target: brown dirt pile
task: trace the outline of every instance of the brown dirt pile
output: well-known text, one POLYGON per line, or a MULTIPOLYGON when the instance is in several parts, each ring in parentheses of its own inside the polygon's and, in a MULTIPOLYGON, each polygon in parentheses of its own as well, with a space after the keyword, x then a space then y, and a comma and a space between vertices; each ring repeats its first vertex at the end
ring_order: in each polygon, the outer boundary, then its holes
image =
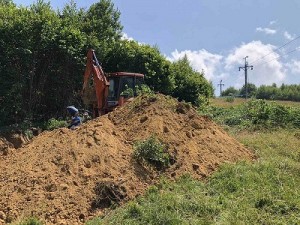
POLYGON ((9 154, 0 154, 0 224, 33 215, 44 220, 48 224, 79 224, 101 213, 112 201, 123 202, 143 193, 152 184, 158 181, 161 174, 174 179, 189 172, 194 178, 201 179, 212 173, 221 163, 247 159, 253 159, 253 154, 234 139, 230 137, 214 123, 208 119, 200 116, 188 105, 180 103, 172 99, 160 95, 151 98, 141 97, 109 114, 86 123, 76 130, 58 129, 51 132, 44 132, 34 138, 31 143, 17 150, 9 151, 9 154), (136 140, 145 139, 154 134, 169 146, 168 150, 175 160, 171 166, 164 172, 159 172, 143 166, 133 160, 132 155, 133 150, 132 145, 136 140))
POLYGON ((9 142, 4 138, 1 138, 0 136, 0 155, 6 155, 8 154, 10 150, 14 148, 13 144, 12 144, 9 142))

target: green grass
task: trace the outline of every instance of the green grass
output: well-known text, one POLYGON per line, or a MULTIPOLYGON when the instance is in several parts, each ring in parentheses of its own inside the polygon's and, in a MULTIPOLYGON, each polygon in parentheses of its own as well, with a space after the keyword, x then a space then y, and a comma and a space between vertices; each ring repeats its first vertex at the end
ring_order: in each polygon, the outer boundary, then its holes
MULTIPOLYGON (((234 98, 234 101, 231 102, 229 101, 224 97, 215 98, 211 99, 210 100, 210 104, 213 106, 221 107, 226 108, 240 105, 248 101, 251 101, 251 99, 247 99, 247 100, 243 98, 234 98)), ((272 100, 265 100, 268 102, 275 102, 280 105, 287 106, 289 106, 300 107, 300 102, 290 101, 272 100)))
POLYGON ((149 189, 146 195, 124 205, 101 219, 97 218, 89 222, 90 225, 101 224, 222 224, 300 224, 300 197, 299 193, 300 181, 300 130, 279 130, 271 133, 252 133, 244 132, 236 137, 248 147, 254 150, 259 158, 254 162, 241 162, 234 165, 230 164, 223 165, 212 177, 205 181, 196 181, 186 176, 175 182, 171 182, 164 180, 158 185, 149 189))
POLYGON ((24 220, 20 222, 16 222, 11 225, 41 225, 45 224, 38 219, 34 217, 29 217, 31 218, 24 219, 24 220))
POLYGON ((256 100, 251 100, 231 107, 213 106, 209 106, 206 108, 199 108, 199 113, 207 116, 211 118, 220 125, 225 126, 233 127, 237 130, 264 130, 268 129, 289 128, 300 128, 300 107, 292 106, 285 106, 274 101, 256 100))

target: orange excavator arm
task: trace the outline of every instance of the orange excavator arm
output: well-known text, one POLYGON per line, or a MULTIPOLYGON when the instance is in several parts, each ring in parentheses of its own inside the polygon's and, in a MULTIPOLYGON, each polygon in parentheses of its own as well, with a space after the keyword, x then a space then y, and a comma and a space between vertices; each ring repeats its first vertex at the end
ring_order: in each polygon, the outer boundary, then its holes
POLYGON ((104 114, 107 106, 107 101, 109 86, 109 82, 106 77, 101 66, 98 61, 95 54, 94 50, 90 49, 87 54, 87 60, 86 67, 84 75, 84 81, 82 90, 82 94, 83 96, 89 84, 91 78, 93 78, 93 84, 95 89, 96 95, 96 102, 93 103, 94 116, 99 116, 104 114))

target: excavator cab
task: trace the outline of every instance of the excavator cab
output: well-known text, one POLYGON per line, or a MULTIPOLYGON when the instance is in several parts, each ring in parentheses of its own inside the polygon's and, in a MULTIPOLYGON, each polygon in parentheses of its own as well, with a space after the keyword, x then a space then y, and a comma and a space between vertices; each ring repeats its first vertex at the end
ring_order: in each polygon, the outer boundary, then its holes
POLYGON ((144 74, 135 73, 121 72, 117 72, 115 73, 111 73, 107 75, 110 84, 109 87, 107 103, 108 108, 117 106, 118 105, 122 105, 122 101, 120 101, 120 99, 124 99, 125 100, 129 98, 134 97, 137 95, 136 90, 136 88, 140 86, 143 82, 144 78, 144 74))

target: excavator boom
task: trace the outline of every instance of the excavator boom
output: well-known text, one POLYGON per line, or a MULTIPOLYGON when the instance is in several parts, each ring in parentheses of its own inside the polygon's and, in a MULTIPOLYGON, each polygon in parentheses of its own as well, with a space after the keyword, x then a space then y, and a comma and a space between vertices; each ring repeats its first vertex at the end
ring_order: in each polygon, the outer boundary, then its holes
POLYGON ((105 110, 107 102, 108 92, 109 86, 109 82, 106 77, 101 66, 98 61, 96 56, 94 50, 90 49, 88 52, 87 56, 87 60, 86 67, 84 75, 84 81, 82 91, 83 99, 87 99, 88 102, 90 97, 93 105, 94 116, 99 116, 105 113, 105 110), (89 83, 92 78, 92 84, 89 83), (96 99, 94 96, 89 96, 92 95, 96 95, 96 99))

